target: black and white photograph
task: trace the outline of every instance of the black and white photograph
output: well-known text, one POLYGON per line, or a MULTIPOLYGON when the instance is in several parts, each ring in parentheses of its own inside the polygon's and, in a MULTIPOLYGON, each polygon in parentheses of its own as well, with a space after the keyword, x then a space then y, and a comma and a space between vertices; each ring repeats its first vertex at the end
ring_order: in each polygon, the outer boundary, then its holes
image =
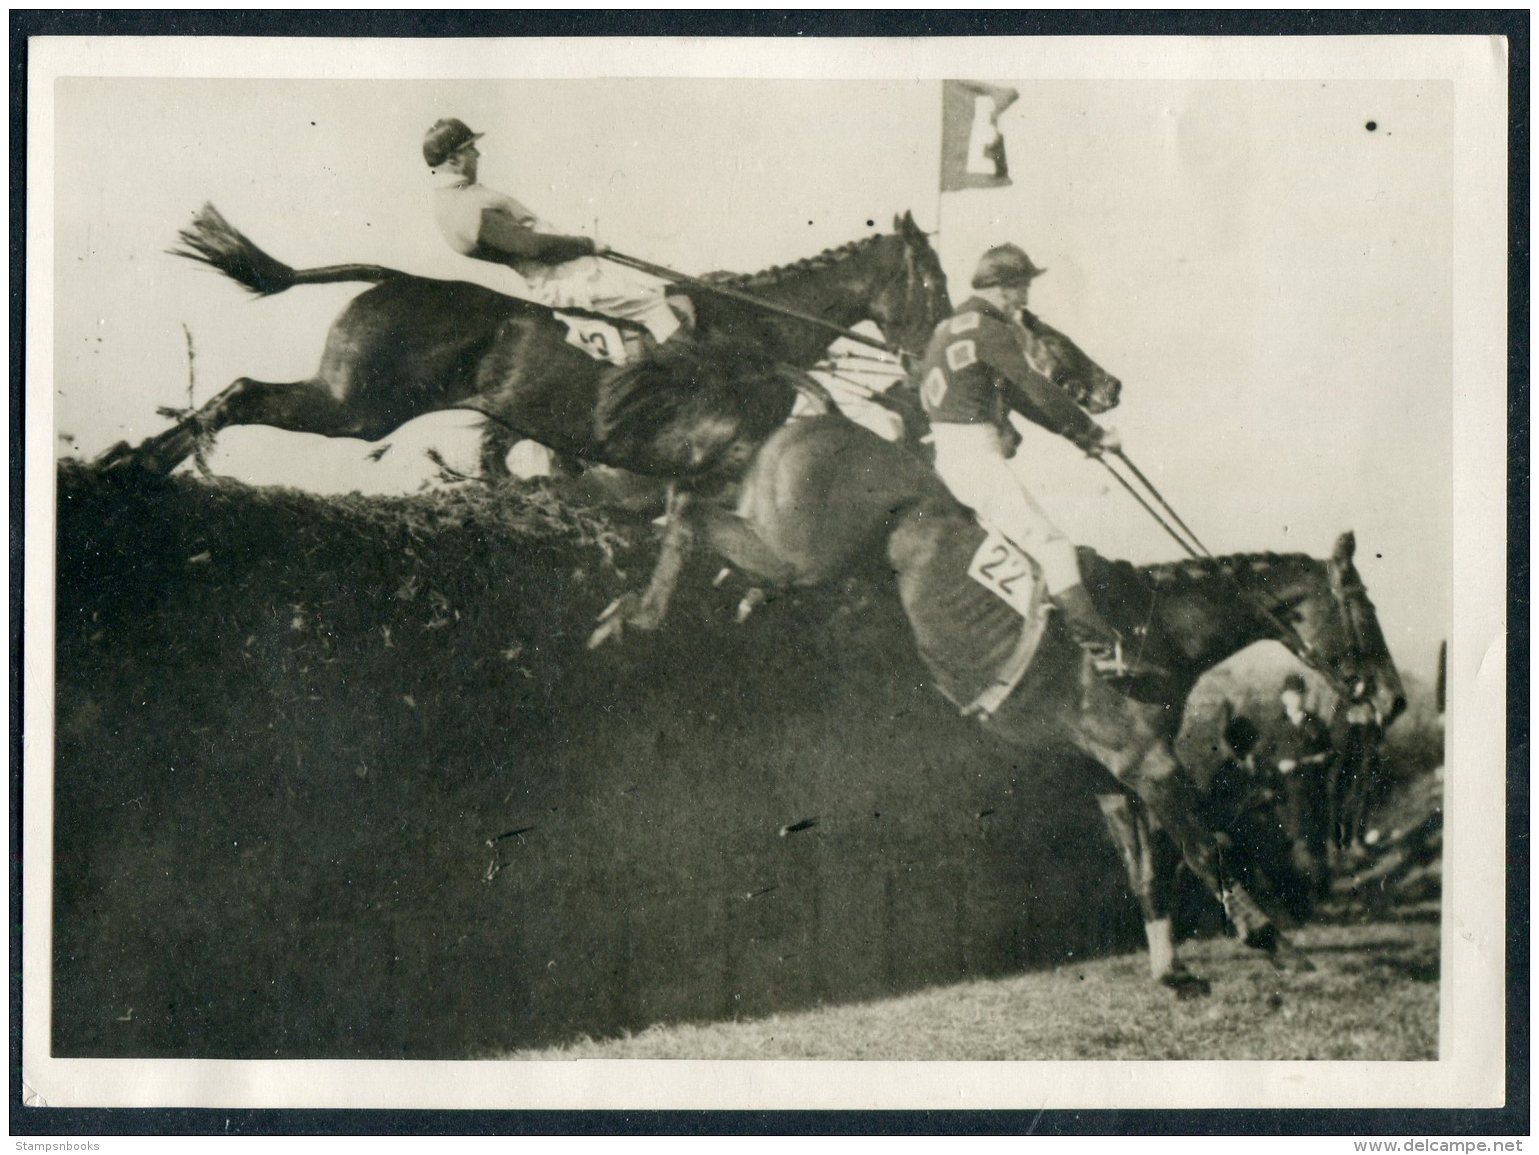
POLYGON ((980 41, 34 41, 29 114, 25 1083, 37 1106, 1480 1107, 1500 1104, 1503 1084, 1507 58, 1501 38, 1003 38, 980 41))

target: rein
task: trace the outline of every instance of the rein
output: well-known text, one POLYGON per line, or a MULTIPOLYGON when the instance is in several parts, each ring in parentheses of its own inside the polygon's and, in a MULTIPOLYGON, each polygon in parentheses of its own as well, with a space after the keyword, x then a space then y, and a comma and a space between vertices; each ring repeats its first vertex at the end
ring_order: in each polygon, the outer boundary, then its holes
POLYGON ((665 279, 694 290, 711 293, 743 303, 762 311, 818 327, 842 337, 900 357, 913 355, 888 343, 843 327, 809 313, 770 302, 750 294, 687 275, 636 257, 611 250, 602 254, 604 259, 665 279))
MULTIPOLYGON (((1186 536, 1182 536, 1100 452, 1091 454, 1106 470, 1154 519, 1191 558, 1217 563, 1217 559, 1178 515, 1155 486, 1120 448, 1112 451, 1186 536)), ((1243 600, 1249 603, 1277 632, 1277 638, 1304 664, 1327 681, 1336 693, 1346 699, 1353 698, 1352 690, 1345 681, 1318 658, 1313 648, 1292 625, 1277 614, 1274 607, 1244 588, 1232 575, 1230 580, 1243 600)), ((1360 656, 1362 648, 1360 633, 1353 613, 1345 598, 1346 590, 1334 572, 1330 570, 1328 579, 1330 591, 1345 621, 1354 656, 1360 656)))

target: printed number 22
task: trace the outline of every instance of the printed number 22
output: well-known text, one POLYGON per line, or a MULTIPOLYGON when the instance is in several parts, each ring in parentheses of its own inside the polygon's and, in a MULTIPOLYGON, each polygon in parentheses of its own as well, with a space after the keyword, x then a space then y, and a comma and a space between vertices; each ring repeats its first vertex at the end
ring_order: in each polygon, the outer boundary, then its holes
POLYGON ((1014 586, 1027 572, 1020 564, 1020 560, 1012 556, 1007 546, 1001 543, 995 543, 990 556, 979 568, 979 574, 1008 596, 1015 593, 1014 586))
POLYGON ((601 359, 607 360, 610 356, 610 350, 604 334, 600 331, 594 330, 582 334, 581 339, 585 345, 589 346, 592 354, 601 359))
POLYGON ((997 531, 991 529, 983 542, 979 545, 967 570, 968 576, 1025 617, 1033 612, 1035 583, 1031 561, 1022 551, 997 531))

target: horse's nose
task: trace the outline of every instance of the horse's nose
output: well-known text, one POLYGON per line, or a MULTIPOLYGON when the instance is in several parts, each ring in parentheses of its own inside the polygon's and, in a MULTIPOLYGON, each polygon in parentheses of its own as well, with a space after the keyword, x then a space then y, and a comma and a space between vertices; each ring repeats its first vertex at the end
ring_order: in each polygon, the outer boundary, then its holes
POLYGON ((1116 376, 1107 375, 1106 382, 1106 393, 1109 407, 1114 407, 1119 401, 1123 383, 1116 376))

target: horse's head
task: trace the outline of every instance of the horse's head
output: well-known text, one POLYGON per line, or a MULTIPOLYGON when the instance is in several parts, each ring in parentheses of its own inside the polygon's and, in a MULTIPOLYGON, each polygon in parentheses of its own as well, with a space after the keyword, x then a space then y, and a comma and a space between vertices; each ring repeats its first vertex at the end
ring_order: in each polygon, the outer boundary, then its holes
POLYGON ((1353 696, 1372 703, 1385 727, 1407 707, 1401 680, 1388 648, 1373 605, 1353 563, 1356 539, 1350 531, 1339 536, 1331 557, 1323 564, 1324 574, 1313 579, 1308 588, 1284 600, 1295 630, 1312 651, 1312 656, 1353 696))
POLYGON ((946 277, 938 257, 925 234, 914 221, 910 211, 894 218, 894 234, 882 237, 871 250, 881 269, 872 279, 878 284, 870 299, 869 314, 881 330, 886 341, 910 353, 922 354, 936 327, 950 314, 951 306, 946 277))
POLYGON ((1028 360, 1037 371, 1063 389, 1080 405, 1095 415, 1115 408, 1120 399, 1121 381, 1103 369, 1070 339, 1028 310, 1022 310, 1021 319, 1025 335, 1025 351, 1028 360))

